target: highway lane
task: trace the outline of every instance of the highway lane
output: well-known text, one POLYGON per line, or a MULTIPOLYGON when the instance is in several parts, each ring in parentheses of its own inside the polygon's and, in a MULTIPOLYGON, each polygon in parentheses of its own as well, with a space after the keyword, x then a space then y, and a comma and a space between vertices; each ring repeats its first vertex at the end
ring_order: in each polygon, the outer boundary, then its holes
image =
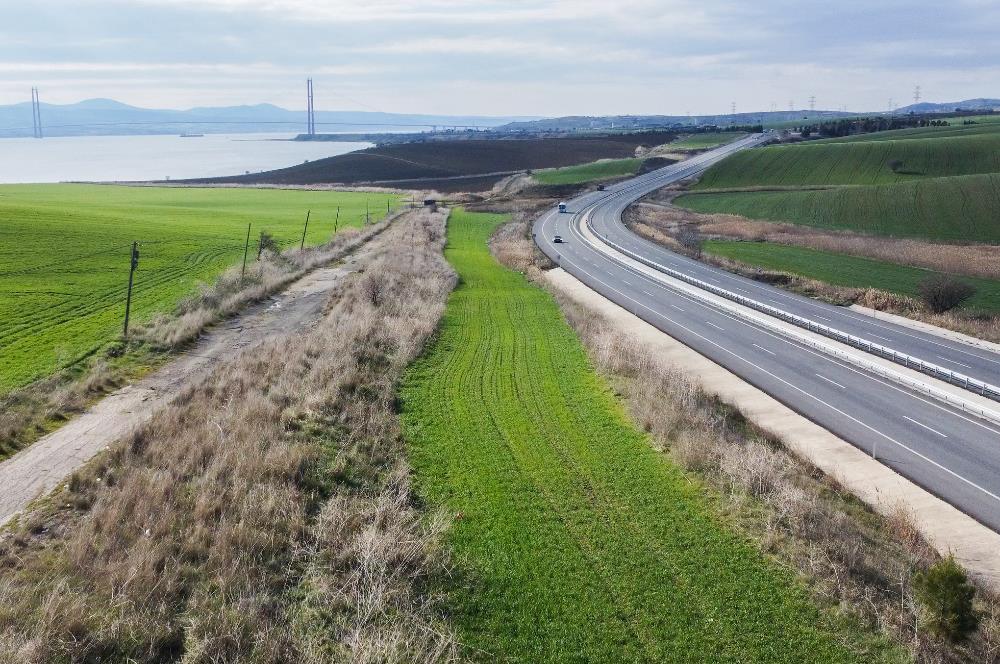
MULTIPOLYGON (((725 271, 678 254, 632 232, 622 222, 622 213, 635 200, 669 183, 694 175, 732 152, 766 139, 752 137, 743 142, 706 154, 700 163, 684 162, 613 187, 604 193, 607 201, 592 216, 593 227, 601 236, 666 268, 673 269, 791 313, 918 358, 924 361, 993 385, 1000 386, 1000 355, 992 351, 867 316, 846 308, 825 303, 725 271)), ((574 202, 572 209, 594 203, 600 198, 574 202)))
MULTIPOLYGON (((535 223, 536 241, 547 254, 584 283, 824 427, 853 444, 990 527, 1000 530, 1000 427, 968 415, 732 315, 723 309, 665 284, 663 275, 650 275, 620 259, 612 258, 593 246, 580 228, 584 215, 591 215, 595 228, 601 228, 596 217, 607 214, 619 215, 626 203, 666 177, 686 177, 689 172, 673 167, 673 172, 650 178, 630 189, 626 183, 611 191, 590 194, 570 202, 571 215, 549 212, 535 223), (563 245, 550 242, 555 233, 567 239, 563 245)), ((694 166, 700 168, 717 154, 694 166)))

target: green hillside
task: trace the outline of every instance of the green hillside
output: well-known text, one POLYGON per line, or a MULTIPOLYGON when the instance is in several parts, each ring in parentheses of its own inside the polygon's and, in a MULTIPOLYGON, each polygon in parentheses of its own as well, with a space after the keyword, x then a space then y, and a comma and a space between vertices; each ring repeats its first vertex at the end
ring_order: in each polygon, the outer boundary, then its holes
POLYGON ((1000 172, 1000 133, 981 134, 904 140, 809 143, 767 147, 740 152, 709 169, 697 185, 698 190, 724 188, 855 184, 868 185, 900 183, 920 178, 978 174, 1000 172), (892 162, 900 162, 894 171, 892 162))
POLYGON ((675 203, 699 212, 738 214, 749 218, 785 222, 877 235, 931 239, 940 241, 1000 243, 1000 124, 985 123, 899 130, 804 143, 772 146, 740 152, 709 169, 689 194, 678 197, 675 203))
POLYGON ((899 184, 871 186, 849 186, 824 189, 755 192, 699 193, 682 196, 675 202, 685 207, 704 213, 735 213, 751 218, 789 222, 825 228, 888 236, 923 238, 943 241, 1000 243, 1000 173, 980 175, 919 179, 899 184))

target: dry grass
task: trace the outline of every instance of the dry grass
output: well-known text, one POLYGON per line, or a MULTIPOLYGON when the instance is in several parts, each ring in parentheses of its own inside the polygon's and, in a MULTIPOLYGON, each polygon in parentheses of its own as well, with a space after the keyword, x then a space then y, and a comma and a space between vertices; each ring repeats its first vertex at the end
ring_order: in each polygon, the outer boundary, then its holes
MULTIPOLYGON (((920 631, 912 586, 913 574, 935 560, 938 556, 921 538, 905 508, 898 508, 888 519, 873 512, 819 470, 794 455, 779 440, 758 428, 739 412, 707 394, 643 345, 601 316, 554 291, 566 318, 580 337, 598 370, 610 378, 625 402, 634 422, 650 435, 651 445, 666 453, 716 494, 725 516, 775 558, 798 573, 821 604, 851 620, 860 620, 908 648, 918 662, 1000 662, 1000 600, 980 589, 977 608, 982 612, 982 626, 968 643, 958 646, 938 642, 920 631)), ((504 245, 531 243, 524 223, 497 236, 491 246, 496 256, 524 256, 528 249, 504 245)))
POLYGON ((166 360, 171 352, 194 340, 208 327, 236 313, 247 305, 272 295, 314 268, 342 258, 385 229, 398 212, 362 230, 349 228, 338 234, 327 244, 302 250, 294 249, 278 254, 266 251, 261 259, 248 265, 245 277, 241 278, 241 266, 234 266, 223 273, 212 284, 202 285, 196 293, 179 303, 174 312, 133 327, 133 334, 128 344, 114 344, 84 363, 0 397, 0 460, 31 444, 41 436, 82 411, 95 401, 166 360))
POLYGON ((456 657, 455 639, 439 614, 428 583, 445 569, 438 537, 445 521, 424 518, 414 504, 394 405, 397 378, 434 330, 456 277, 442 257, 445 216, 421 212, 394 223, 378 240, 371 262, 332 294, 327 315, 310 331, 253 346, 183 393, 136 432, 82 469, 47 503, 26 514, 17 530, 0 537, 0 648, 5 661, 366 662, 452 661, 456 657))

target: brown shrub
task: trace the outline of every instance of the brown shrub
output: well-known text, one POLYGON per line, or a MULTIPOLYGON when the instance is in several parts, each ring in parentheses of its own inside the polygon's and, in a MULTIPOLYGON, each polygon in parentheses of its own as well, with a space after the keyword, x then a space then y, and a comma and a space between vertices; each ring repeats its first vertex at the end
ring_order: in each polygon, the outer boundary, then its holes
POLYGON ((932 313, 940 314, 955 308, 975 294, 976 288, 970 284, 966 283, 947 275, 932 275, 923 280, 918 286, 922 301, 932 313))

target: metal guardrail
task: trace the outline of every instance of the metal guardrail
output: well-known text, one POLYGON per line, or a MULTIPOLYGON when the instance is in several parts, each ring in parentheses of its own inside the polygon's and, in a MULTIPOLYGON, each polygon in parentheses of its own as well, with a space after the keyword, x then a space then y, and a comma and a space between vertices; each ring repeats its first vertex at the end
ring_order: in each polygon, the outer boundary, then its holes
MULTIPOLYGON (((617 251, 645 265, 693 286, 791 324, 923 373, 978 394, 995 401, 1000 401, 1000 387, 949 370, 887 347, 779 309, 693 277, 684 273, 658 264, 595 232, 588 214, 586 221, 589 231, 617 251)), ((980 416, 1000 422, 1000 414, 987 410, 943 392, 926 384, 895 373, 890 376, 876 364, 865 363, 867 369, 905 383, 910 387, 938 398, 980 416)), ((854 358, 824 344, 823 350, 854 362, 854 358)), ((766 323, 758 319, 751 319, 758 324, 766 323)))

